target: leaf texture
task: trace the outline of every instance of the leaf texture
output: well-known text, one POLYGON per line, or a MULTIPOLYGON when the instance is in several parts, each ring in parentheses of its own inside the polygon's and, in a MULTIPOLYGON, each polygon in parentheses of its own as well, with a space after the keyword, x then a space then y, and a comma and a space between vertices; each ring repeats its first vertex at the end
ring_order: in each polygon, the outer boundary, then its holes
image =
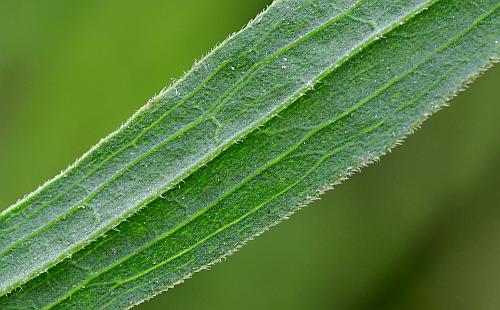
POLYGON ((68 308, 72 309, 127 308, 155 295, 233 252, 247 241, 285 218, 363 166, 377 159, 393 147, 465 85, 499 58, 500 22, 497 0, 400 0, 396 1, 278 0, 240 32, 227 40, 194 66, 183 78, 154 98, 117 131, 102 141, 67 170, 1 214, 0 219, 0 298, 1 309, 38 308, 68 308))

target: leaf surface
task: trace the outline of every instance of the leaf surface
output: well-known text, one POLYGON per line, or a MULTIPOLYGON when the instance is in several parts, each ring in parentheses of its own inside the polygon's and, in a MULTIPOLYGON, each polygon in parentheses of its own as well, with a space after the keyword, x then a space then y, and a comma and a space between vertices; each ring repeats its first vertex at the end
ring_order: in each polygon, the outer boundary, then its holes
POLYGON ((454 0, 345 1, 319 0, 278 0, 245 28, 215 49, 180 80, 154 98, 117 131, 99 143, 70 168, 0 215, 0 296, 0 308, 125 308, 151 297, 233 252, 247 241, 282 220, 361 167, 375 160, 392 148, 474 77, 499 58, 500 22, 497 0, 464 1, 454 0))

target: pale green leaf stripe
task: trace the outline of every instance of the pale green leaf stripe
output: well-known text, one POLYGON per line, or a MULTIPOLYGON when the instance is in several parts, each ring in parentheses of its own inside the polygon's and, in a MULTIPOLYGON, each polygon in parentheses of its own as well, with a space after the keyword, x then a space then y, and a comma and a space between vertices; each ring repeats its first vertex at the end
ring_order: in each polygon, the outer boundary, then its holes
MULTIPOLYGON (((197 75, 196 69, 139 114, 124 128, 95 150, 94 158, 86 157, 64 177, 48 185, 48 194, 41 190, 2 216, 4 253, 0 261, 1 279, 5 260, 16 269, 16 259, 6 260, 14 253, 20 257, 30 249, 43 253, 34 241, 42 242, 55 233, 71 232, 68 227, 89 234, 97 229, 87 224, 107 214, 92 203, 76 209, 63 206, 76 198, 83 200, 74 189, 83 184, 96 188, 105 184, 104 191, 115 183, 106 181, 110 174, 125 177, 132 161, 122 165, 123 157, 130 157, 130 150, 144 150, 138 157, 148 164, 120 184, 136 183, 158 184, 143 176, 158 177, 172 161, 207 152, 204 167, 196 166, 179 186, 150 198, 148 206, 67 260, 25 284, 22 289, 0 299, 0 308, 46 307, 81 308, 127 307, 168 288, 187 276, 233 251, 245 241, 283 218, 355 169, 375 159, 388 150, 473 76, 498 56, 499 22, 497 1, 368 1, 356 3, 345 1, 278 1, 255 23, 219 48, 199 65, 204 74, 197 75), (151 149, 175 135, 186 125, 192 128, 168 144, 170 152, 156 158, 158 171, 148 169, 155 163, 151 149), (218 153, 220 145, 231 142, 235 135, 227 129, 228 124, 242 129, 243 142, 218 153), (66 220, 46 226, 27 225, 45 213, 45 221, 65 213, 66 220), (61 199, 59 212, 49 213, 56 199, 61 199), (218 53, 222 56, 217 63, 208 61, 218 53), (134 137, 139 137, 132 147, 125 147, 134 137), (81 216, 68 223, 68 219, 80 212, 81 216), (197 148, 198 153, 190 151, 189 146, 197 148), (26 238, 16 244, 19 236, 26 238)), ((60 256, 48 263, 46 268, 70 252, 61 246, 60 256)), ((71 246, 76 250, 86 241, 72 240, 71 246)))

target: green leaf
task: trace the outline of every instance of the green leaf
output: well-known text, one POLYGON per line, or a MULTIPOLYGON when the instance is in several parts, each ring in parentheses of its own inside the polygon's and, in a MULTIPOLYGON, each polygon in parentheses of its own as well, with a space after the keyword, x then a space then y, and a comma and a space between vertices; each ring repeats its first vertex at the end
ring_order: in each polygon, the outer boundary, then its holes
POLYGON ((4 212, 0 217, 0 296, 0 308, 126 308, 151 297, 229 255, 249 240, 290 215, 361 167, 377 159, 393 147, 466 84, 499 58, 500 22, 497 0, 410 0, 388 1, 278 0, 245 28, 215 49, 180 80, 154 98, 117 131, 102 141, 64 172, 4 212))

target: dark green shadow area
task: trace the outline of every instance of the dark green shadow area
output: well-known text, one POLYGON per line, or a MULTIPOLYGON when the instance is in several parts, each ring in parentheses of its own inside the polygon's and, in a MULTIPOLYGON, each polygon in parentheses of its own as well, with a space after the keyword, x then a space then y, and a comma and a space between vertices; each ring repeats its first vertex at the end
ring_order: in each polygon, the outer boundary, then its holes
MULTIPOLYGON (((182 285, 139 307, 145 309, 497 309, 500 304, 500 127, 499 83, 500 68, 495 68, 479 79, 470 89, 453 100, 450 107, 432 117, 417 133, 379 163, 368 168, 292 218, 249 244, 223 264, 214 266, 212 271, 200 273, 182 285)), ((245 0, 127 1, 23 1, 5 0, 0 6, 0 210, 64 168, 103 136, 115 128, 167 82, 189 68, 194 60, 241 26, 265 6, 266 1, 245 0)))

